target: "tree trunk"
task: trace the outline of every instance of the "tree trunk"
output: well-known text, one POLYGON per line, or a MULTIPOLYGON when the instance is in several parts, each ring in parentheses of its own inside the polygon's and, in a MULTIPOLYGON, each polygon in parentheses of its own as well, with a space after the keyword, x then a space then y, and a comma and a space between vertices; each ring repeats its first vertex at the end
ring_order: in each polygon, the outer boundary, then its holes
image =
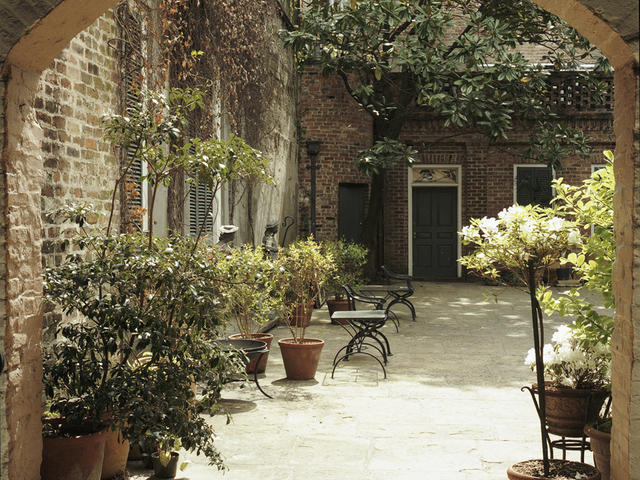
POLYGON ((384 170, 377 174, 371 177, 369 197, 369 206, 367 214, 363 224, 362 240, 364 244, 368 249, 367 264, 365 268, 365 275, 370 279, 374 279, 379 265, 378 253, 380 248, 378 244, 378 236, 379 222, 384 206, 384 186, 386 178, 386 173, 384 170))
MULTIPOLYGON (((380 170, 379 173, 371 176, 369 196, 369 205, 365 219, 363 223, 362 242, 368 249, 367 265, 365 267, 365 276, 371 280, 375 279, 379 266, 384 263, 384 259, 379 257, 383 246, 379 244, 378 231, 381 226, 380 221, 384 208, 385 194, 384 189, 386 181, 386 170, 380 170)), ((399 138, 406 116, 402 115, 388 120, 378 118, 374 119, 373 130, 373 143, 387 138, 396 140, 399 138)), ((384 229, 381 240, 384 242, 384 229)))

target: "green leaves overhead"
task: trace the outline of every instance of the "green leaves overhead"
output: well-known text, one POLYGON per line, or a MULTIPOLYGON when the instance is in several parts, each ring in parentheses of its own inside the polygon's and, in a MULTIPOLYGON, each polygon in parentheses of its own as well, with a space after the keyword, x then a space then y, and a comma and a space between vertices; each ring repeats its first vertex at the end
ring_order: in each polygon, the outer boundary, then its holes
POLYGON ((370 176, 376 175, 397 163, 405 163, 409 165, 415 162, 414 156, 417 152, 413 148, 399 141, 388 138, 384 138, 374 144, 371 148, 363 150, 358 153, 356 164, 360 170, 370 176))
MULTIPOLYGON (((324 74, 339 74, 351 96, 374 118, 390 124, 403 124, 411 110, 425 109, 441 115, 447 127, 471 127, 495 140, 506 138, 516 117, 538 123, 553 123, 559 121, 556 112, 547 105, 549 73, 555 70, 575 70, 585 62, 607 69, 607 63, 582 36, 565 23, 526 0, 491 0, 483 2, 423 0, 394 0, 327 3, 323 0, 310 0, 302 7, 300 22, 293 30, 280 33, 285 42, 293 47, 302 66, 306 62, 318 65, 324 74), (533 46, 547 49, 532 62, 521 53, 533 46)), ((538 142, 536 151, 544 162, 557 164, 573 147, 583 151, 586 139, 572 132, 566 132, 568 136, 556 137, 565 147, 559 148, 548 142, 538 142)), ((593 79, 589 87, 595 94, 605 86, 593 79)), ((393 135, 383 131, 376 135, 397 138, 401 129, 396 127, 393 135)))

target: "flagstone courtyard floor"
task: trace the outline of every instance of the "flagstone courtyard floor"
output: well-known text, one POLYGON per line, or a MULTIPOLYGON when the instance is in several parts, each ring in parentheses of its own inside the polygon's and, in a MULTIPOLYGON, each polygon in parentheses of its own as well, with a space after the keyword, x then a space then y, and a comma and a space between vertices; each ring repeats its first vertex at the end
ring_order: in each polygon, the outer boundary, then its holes
MULTIPOLYGON (((401 305, 396 308, 402 323, 398 334, 390 323, 383 330, 389 338, 393 355, 389 359, 387 380, 375 360, 362 355, 340 365, 331 379, 332 357, 349 338, 341 326, 331 325, 326 308, 315 311, 306 335, 326 340, 315 381, 287 381, 276 342, 270 355, 266 375, 260 377, 260 385, 275 398, 267 399, 251 384, 229 384, 223 391, 223 405, 232 415, 229 425, 221 414, 210 419, 217 432, 217 444, 229 470, 224 474, 207 465, 206 458, 182 452, 192 463, 177 477, 192 480, 224 478, 230 480, 318 480, 331 479, 368 480, 387 479, 481 480, 506 479, 506 468, 517 461, 541 457, 539 425, 529 393, 519 388, 534 382, 534 374, 523 364, 532 336, 528 295, 518 290, 478 284, 418 282, 413 300, 418 315, 415 323, 401 305)), ((136 462, 128 463, 134 480, 154 478, 136 462)), ((549 338, 555 325, 567 322, 557 318, 547 318, 546 333, 549 338)), ((284 326, 272 330, 277 339, 290 336, 284 326)), ((570 451, 567 458, 577 460, 580 454, 570 451)), ((585 460, 592 463, 590 451, 585 460)))

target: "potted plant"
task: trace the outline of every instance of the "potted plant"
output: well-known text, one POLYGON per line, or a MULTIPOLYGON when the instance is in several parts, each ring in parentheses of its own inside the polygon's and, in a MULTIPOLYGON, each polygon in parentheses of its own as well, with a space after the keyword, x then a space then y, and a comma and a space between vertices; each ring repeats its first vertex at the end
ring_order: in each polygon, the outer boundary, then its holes
POLYGON ((102 425, 85 422, 80 425, 72 425, 59 418, 45 418, 43 422, 43 457, 40 474, 42 480, 54 480, 74 478, 79 478, 83 480, 100 480, 102 471, 106 430, 102 425))
MULTIPOLYGON (((225 307, 235 324, 238 333, 228 337, 234 339, 238 338, 260 340, 266 342, 269 349, 273 338, 273 334, 265 332, 256 331, 259 327, 269 321, 276 311, 282 304, 282 299, 274 285, 276 264, 271 260, 265 257, 261 249, 247 245, 227 251, 214 247, 211 254, 216 257, 216 263, 221 271, 221 286, 225 307)), ((255 357, 247 366, 247 373, 252 373, 257 369, 258 374, 264 372, 267 364, 268 353, 261 357, 258 365, 255 357)))
POLYGON ((319 339, 305 337, 306 328, 309 323, 314 301, 330 275, 335 274, 335 265, 331 256, 323 254, 319 244, 310 237, 305 240, 299 240, 293 243, 278 255, 277 284, 283 293, 285 300, 286 310, 284 316, 284 320, 292 336, 278 341, 280 347, 286 372, 287 378, 299 380, 312 379, 315 375, 324 341, 319 339))
MULTIPOLYGON (((586 343, 581 340, 580 330, 562 324, 553 335, 552 343, 544 346, 544 375, 546 379, 546 419, 547 429, 550 433, 565 437, 581 437, 586 424, 595 421, 605 400, 609 394, 611 353, 608 343, 586 343)), ((536 360, 535 351, 531 348, 524 363, 536 372, 536 360)))
POLYGON ((92 226, 97 219, 87 205, 63 207, 52 214, 78 225, 80 235, 70 243, 75 247, 61 264, 45 271, 45 294, 49 301, 60 306, 65 314, 78 314, 78 321, 61 321, 50 325, 50 335, 53 340, 44 353, 44 385, 49 409, 64 419, 68 426, 99 424, 112 430, 125 439, 143 438, 145 434, 166 424, 168 418, 175 418, 166 432, 180 439, 185 449, 202 451, 213 464, 222 467, 222 461, 213 444, 213 429, 199 414, 215 411, 223 378, 245 367, 210 341, 223 331, 226 318, 219 271, 211 266, 211 257, 202 244, 204 221, 195 238, 176 235, 171 238, 156 237, 153 231, 154 203, 159 187, 170 183, 172 172, 180 168, 190 173, 190 183, 208 185, 215 194, 224 181, 249 179, 270 181, 265 158, 235 136, 227 140, 191 138, 186 133, 189 113, 203 105, 202 92, 190 89, 172 89, 167 93, 144 92, 139 105, 124 116, 113 115, 105 118, 106 138, 116 147, 134 154, 115 183, 109 218, 92 226), (135 159, 146 162, 148 174, 141 178, 149 183, 150 195, 148 231, 115 234, 115 211, 120 187, 125 185, 135 159), (199 401, 194 401, 193 381, 201 386, 199 401))
MULTIPOLYGON (((558 261, 560 254, 572 245, 581 242, 580 233, 571 222, 559 217, 556 209, 529 205, 525 206, 514 205, 500 212, 497 218, 472 219, 470 225, 463 228, 460 234, 464 245, 470 247, 472 253, 461 258, 460 262, 470 271, 495 281, 500 279, 501 270, 511 272, 525 287, 530 299, 534 346, 533 351, 536 365, 544 365, 543 341, 544 337, 544 326, 542 312, 537 296, 537 290, 541 283, 545 270, 558 261)), ((546 425, 547 399, 543 368, 537 368, 538 406, 542 451, 542 460, 530 460, 513 465, 507 472, 510 479, 543 479, 561 478, 568 471, 580 473, 581 478, 598 479, 600 474, 593 467, 581 463, 549 459, 546 425)))
POLYGON ((156 442, 156 451, 151 454, 151 457, 155 478, 174 478, 179 470, 183 472, 190 462, 180 462, 180 453, 181 443, 179 438, 174 435, 169 434, 163 437, 157 431, 153 437, 160 437, 156 442))
POLYGON ((585 426, 584 432, 590 439, 590 443, 593 454, 595 466, 601 472, 601 480, 609 480, 610 476, 611 438, 611 433, 612 419, 610 415, 599 419, 595 423, 585 426))
MULTIPOLYGON (((364 269, 367 259, 367 249, 361 245, 344 240, 340 240, 333 242, 322 242, 322 248, 325 255, 331 255, 336 266, 336 273, 328 277, 325 287, 326 293, 334 298, 328 298, 326 302, 328 307, 330 318, 334 311, 347 310, 350 308, 347 300, 346 301, 343 285, 349 285, 355 289, 364 283, 364 269)), ((331 323, 336 323, 333 319, 331 323)))

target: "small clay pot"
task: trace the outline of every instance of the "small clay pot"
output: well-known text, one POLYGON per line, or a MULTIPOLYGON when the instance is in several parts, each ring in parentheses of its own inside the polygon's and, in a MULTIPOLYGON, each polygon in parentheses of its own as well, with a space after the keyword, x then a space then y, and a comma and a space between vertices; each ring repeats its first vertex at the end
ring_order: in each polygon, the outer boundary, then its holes
POLYGON ((316 373, 321 351, 324 345, 324 341, 319 339, 311 338, 305 338, 302 343, 295 343, 293 338, 287 338, 277 341, 280 347, 287 378, 291 380, 304 380, 313 379, 316 373))
POLYGON ((308 302, 310 303, 296 305, 292 312, 291 324, 297 327, 307 327, 310 323, 311 318, 313 311, 313 302, 308 302))
MULTIPOLYGON (((248 335, 238 334, 230 335, 228 339, 247 339, 264 341, 266 343, 267 349, 270 349, 271 344, 274 337, 273 334, 267 333, 253 333, 248 335)), ((257 373, 264 373, 266 369, 269 353, 265 353, 260 359, 258 364, 258 357, 253 358, 246 367, 246 373, 251 374, 255 372, 257 367, 257 373)))
POLYGON ((174 451, 170 453, 171 457, 167 465, 163 466, 160 461, 159 457, 157 453, 152 454, 154 474, 156 478, 175 478, 177 473, 179 458, 179 453, 174 451))
MULTIPOLYGON (((330 317, 332 316, 335 311, 350 311, 349 305, 350 307, 348 300, 344 299, 345 300, 337 300, 328 300, 326 301, 330 317)), ((337 320, 331 319, 331 324, 347 324, 349 321, 342 319, 337 320)))

